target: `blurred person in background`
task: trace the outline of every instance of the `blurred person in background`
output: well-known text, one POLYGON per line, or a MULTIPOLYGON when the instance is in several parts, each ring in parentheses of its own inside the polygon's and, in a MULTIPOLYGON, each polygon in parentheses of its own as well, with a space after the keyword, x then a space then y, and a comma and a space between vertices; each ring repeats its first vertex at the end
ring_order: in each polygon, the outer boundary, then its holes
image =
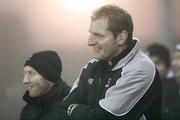
POLYGON ((143 120, 161 120, 161 83, 159 75, 153 63, 148 56, 144 54, 141 50, 139 45, 139 41, 133 38, 133 22, 130 14, 125 10, 115 5, 105 5, 94 11, 91 17, 91 22, 89 30, 90 33, 88 41, 88 46, 92 47, 94 58, 90 60, 88 64, 83 67, 78 79, 75 82, 72 88, 70 93, 59 107, 61 111, 65 110, 65 119, 76 120, 132 120, 137 120, 141 118, 143 120))
POLYGON ((54 108, 58 102, 61 102, 68 93, 70 89, 68 85, 61 79, 62 65, 60 58, 56 52, 51 50, 46 50, 48 51, 42 51, 34 53, 31 57, 28 57, 24 65, 24 70, 23 68, 24 73, 24 77, 23 81, 27 89, 23 97, 23 100, 27 103, 24 107, 22 111, 21 110, 20 120, 57 120, 57 113, 54 109, 54 108))
POLYGON ((172 69, 174 73, 175 79, 178 86, 178 95, 175 100, 172 101, 172 103, 169 108, 168 114, 166 115, 164 120, 180 120, 180 44, 177 44, 175 48, 176 48, 174 54, 173 53, 172 64, 172 69))
POLYGON ((147 47, 147 51, 149 56, 151 59, 155 64, 159 72, 161 79, 165 79, 169 78, 168 73, 170 69, 171 65, 171 59, 169 49, 163 45, 156 43, 154 43, 152 44, 147 47))
POLYGON ((174 74, 174 75, 176 79, 176 81, 178 85, 178 95, 180 95, 180 44, 177 44, 176 47, 176 51, 174 53, 172 61, 172 67, 174 74))
POLYGON ((166 114, 168 114, 169 108, 168 108, 172 101, 176 99, 177 95, 177 85, 175 80, 174 77, 168 75, 171 75, 168 73, 172 73, 171 68, 171 58, 169 50, 167 47, 161 44, 155 43, 153 43, 147 47, 147 50, 148 54, 156 66, 160 74, 160 75, 162 82, 163 87, 162 102, 162 117, 166 114))

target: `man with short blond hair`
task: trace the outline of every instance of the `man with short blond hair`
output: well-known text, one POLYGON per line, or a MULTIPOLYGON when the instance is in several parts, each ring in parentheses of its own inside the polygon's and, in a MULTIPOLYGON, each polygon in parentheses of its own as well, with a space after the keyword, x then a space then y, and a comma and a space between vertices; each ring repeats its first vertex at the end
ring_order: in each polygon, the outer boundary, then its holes
POLYGON ((92 49, 94 55, 92 60, 90 60, 88 64, 83 67, 81 71, 79 76, 75 82, 72 88, 70 93, 59 107, 62 110, 67 111, 67 119, 74 120, 139 120, 137 119, 146 120, 161 120, 161 82, 157 71, 154 65, 147 55, 146 55, 141 51, 138 40, 132 38, 133 34, 133 22, 130 14, 125 10, 115 5, 105 5, 94 11, 91 17, 91 22, 89 30, 90 36, 89 34, 88 44, 92 49))

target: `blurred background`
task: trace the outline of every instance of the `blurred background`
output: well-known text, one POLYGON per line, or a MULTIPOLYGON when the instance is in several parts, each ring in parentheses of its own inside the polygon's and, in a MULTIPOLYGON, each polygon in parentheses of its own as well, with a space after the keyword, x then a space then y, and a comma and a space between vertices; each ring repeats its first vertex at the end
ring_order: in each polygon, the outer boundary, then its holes
POLYGON ((111 3, 116 4, 127 10, 132 15, 134 22, 134 36, 140 39, 142 48, 145 49, 150 44, 154 42, 160 43, 168 47, 173 52, 173 46, 180 41, 180 0, 0 0, 0 78, 0 120, 18 120, 21 109, 25 103, 22 99, 25 89, 22 82, 23 76, 23 65, 27 57, 31 55, 34 52, 47 49, 56 50, 61 57, 63 64, 63 79, 71 86, 77 77, 82 66, 84 66, 91 58, 91 51, 87 46, 88 34, 89 36, 88 29, 90 22, 91 11, 95 8, 102 5, 111 3))

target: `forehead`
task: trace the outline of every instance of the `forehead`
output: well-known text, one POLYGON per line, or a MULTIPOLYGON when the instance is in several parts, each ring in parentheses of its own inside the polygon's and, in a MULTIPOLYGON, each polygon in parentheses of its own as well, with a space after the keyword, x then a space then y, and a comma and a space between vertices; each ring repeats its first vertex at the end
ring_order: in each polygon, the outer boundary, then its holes
POLYGON ((29 66, 26 66, 22 69, 25 71, 36 71, 33 67, 29 66))
POLYGON ((89 32, 94 33, 92 32, 97 32, 106 31, 108 27, 108 19, 106 18, 99 18, 101 19, 92 20, 90 25, 89 32))

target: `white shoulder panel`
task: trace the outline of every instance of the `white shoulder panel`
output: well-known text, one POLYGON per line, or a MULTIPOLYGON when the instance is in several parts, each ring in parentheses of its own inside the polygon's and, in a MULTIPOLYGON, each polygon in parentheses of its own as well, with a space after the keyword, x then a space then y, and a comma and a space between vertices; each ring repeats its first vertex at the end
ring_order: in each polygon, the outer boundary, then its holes
POLYGON ((134 57, 134 58, 125 65, 122 69, 121 78, 118 79, 115 85, 108 89, 106 93, 105 98, 99 101, 100 106, 104 109, 117 116, 122 116, 128 113, 136 104, 146 92, 151 85, 154 79, 155 73, 155 67, 153 63, 151 61, 143 52, 139 51, 134 57))

